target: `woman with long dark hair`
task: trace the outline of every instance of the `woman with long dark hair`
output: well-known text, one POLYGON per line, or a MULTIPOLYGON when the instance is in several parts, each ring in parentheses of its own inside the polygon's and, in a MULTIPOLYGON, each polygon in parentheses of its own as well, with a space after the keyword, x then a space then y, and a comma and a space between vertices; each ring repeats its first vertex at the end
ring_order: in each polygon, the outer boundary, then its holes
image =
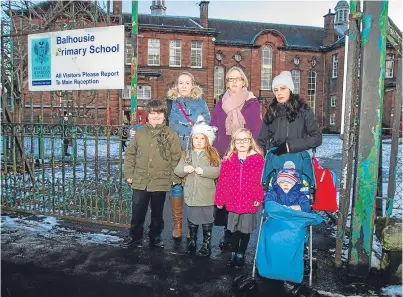
POLYGON ((273 147, 277 148, 271 152, 277 155, 281 155, 285 153, 295 153, 300 152, 317 147, 322 144, 322 134, 319 125, 311 108, 300 98, 298 94, 293 94, 294 86, 290 71, 283 71, 273 79, 272 87, 275 97, 270 105, 264 118, 258 141, 259 145, 267 150, 273 147))

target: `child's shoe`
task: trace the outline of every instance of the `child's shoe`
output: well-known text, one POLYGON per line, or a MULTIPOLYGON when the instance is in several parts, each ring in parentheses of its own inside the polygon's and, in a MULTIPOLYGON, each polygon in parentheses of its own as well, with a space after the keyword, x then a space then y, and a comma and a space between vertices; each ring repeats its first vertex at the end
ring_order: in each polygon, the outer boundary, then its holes
POLYGON ((231 256, 229 260, 226 265, 226 267, 231 268, 235 267, 236 261, 236 255, 237 255, 234 251, 233 253, 232 251, 231 256))
POLYGON ((241 253, 237 253, 236 256, 236 260, 235 267, 238 268, 242 268, 244 266, 245 262, 245 255, 241 253))
POLYGON ((143 240, 141 239, 135 239, 129 236, 130 237, 125 238, 121 245, 122 247, 127 248, 142 248, 143 246, 143 240))
POLYGON ((149 246, 153 248, 164 248, 164 243, 161 238, 162 237, 158 236, 156 237, 151 237, 150 239, 149 246))
POLYGON ((232 234, 230 230, 226 229, 224 229, 224 235, 220 241, 219 245, 220 249, 225 250, 232 248, 230 243, 232 234))

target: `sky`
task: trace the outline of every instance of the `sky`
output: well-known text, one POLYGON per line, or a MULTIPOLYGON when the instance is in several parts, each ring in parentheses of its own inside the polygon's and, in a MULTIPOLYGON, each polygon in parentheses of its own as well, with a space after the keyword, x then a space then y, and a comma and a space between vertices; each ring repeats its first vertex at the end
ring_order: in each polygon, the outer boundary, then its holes
MULTIPOLYGON (((327 14, 330 8, 334 12, 337 1, 330 0, 312 1, 289 1, 285 0, 281 1, 264 0, 260 1, 220 0, 210 0, 209 9, 209 18, 219 18, 237 20, 243 20, 272 23, 300 25, 323 27, 323 15, 327 14)), ((199 10, 198 1, 190 0, 185 1, 173 0, 166 0, 166 14, 174 16, 188 16, 199 17, 199 10)), ((403 0, 389 0, 389 7, 388 14, 401 31, 403 31, 403 0)), ((150 14, 151 0, 139 0, 139 13, 150 14)), ((131 1, 127 0, 123 2, 123 12, 131 12, 131 1)))

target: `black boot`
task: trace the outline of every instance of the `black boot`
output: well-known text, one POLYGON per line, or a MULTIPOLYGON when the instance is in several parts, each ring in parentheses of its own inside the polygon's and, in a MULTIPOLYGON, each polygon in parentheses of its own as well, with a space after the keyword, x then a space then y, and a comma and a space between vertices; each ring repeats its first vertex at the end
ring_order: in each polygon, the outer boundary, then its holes
POLYGON ((202 224, 203 234, 203 242, 202 246, 198 252, 197 254, 198 256, 207 257, 211 255, 211 242, 212 230, 213 224, 211 223, 207 224, 202 224))
POLYGON ((188 226, 190 235, 187 246, 186 253, 191 255, 195 253, 196 251, 197 241, 197 237, 198 225, 196 225, 192 223, 188 220, 188 226))
POLYGON ((224 235, 220 241, 219 246, 222 250, 230 249, 231 247, 230 240, 231 242, 231 235, 232 235, 231 231, 225 228, 224 231, 224 235))
POLYGON ((226 267, 231 268, 235 267, 236 259, 236 255, 237 255, 234 251, 233 253, 232 251, 231 256, 229 260, 226 265, 226 267))
POLYGON ((129 236, 130 237, 125 238, 121 245, 122 247, 127 248, 139 248, 143 247, 143 240, 141 239, 135 239, 129 236))
POLYGON ((242 268, 244 266, 245 262, 245 255, 241 253, 237 253, 236 256, 236 260, 235 267, 238 268, 242 268))

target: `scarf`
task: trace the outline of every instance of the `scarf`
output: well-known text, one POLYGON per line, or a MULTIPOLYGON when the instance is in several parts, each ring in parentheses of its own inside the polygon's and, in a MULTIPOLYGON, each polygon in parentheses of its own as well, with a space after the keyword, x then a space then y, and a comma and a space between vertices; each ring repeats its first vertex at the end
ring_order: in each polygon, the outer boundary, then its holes
POLYGON ((239 93, 234 94, 230 94, 229 90, 226 91, 223 97, 222 102, 222 107, 224 111, 227 115, 225 123, 226 129, 226 135, 232 135, 238 128, 243 128, 245 124, 245 120, 241 112, 242 109, 249 95, 249 91, 244 87, 239 93))

